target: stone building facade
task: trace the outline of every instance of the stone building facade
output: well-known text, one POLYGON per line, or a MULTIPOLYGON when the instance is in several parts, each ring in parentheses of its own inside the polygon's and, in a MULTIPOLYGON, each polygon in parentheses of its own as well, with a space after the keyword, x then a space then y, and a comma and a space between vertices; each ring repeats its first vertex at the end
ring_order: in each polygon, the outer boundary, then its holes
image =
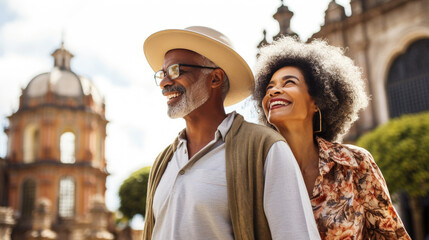
POLYGON ((351 0, 351 15, 346 17, 343 7, 332 1, 329 5, 325 15, 325 23, 318 32, 311 37, 327 39, 329 43, 346 49, 347 55, 353 59, 363 70, 367 80, 367 88, 372 98, 371 104, 361 116, 354 129, 354 133, 357 137, 364 132, 386 122, 391 118, 397 117, 403 114, 421 112, 429 109, 429 0, 351 0))
POLYGON ((89 79, 78 75, 71 70, 70 63, 73 56, 63 45, 52 54, 54 61, 54 68, 49 72, 40 74, 34 77, 22 91, 18 110, 8 117, 9 125, 5 130, 8 137, 7 154, 5 158, 5 171, 7 191, 6 204, 13 209, 16 221, 12 234, 12 239, 93 239, 97 234, 104 237, 99 239, 113 239, 113 235, 106 231, 108 212, 104 205, 104 197, 106 189, 106 162, 104 153, 107 121, 105 117, 105 108, 104 99, 89 79), (96 219, 101 223, 94 225, 93 214, 104 219, 96 219))

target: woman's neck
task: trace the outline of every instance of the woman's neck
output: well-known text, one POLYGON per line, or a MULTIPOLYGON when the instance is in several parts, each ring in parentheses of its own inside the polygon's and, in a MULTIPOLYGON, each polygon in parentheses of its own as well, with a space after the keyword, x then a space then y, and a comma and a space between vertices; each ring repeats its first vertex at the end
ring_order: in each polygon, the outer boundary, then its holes
POLYGON ((290 147, 293 153, 300 168, 307 190, 309 197, 312 198, 316 179, 319 175, 318 162, 319 164, 318 148, 313 139, 313 131, 310 125, 306 124, 302 122, 298 124, 292 124, 288 120, 288 126, 277 127, 277 129, 286 140, 290 147))
POLYGON ((277 127, 277 129, 281 135, 285 138, 293 153, 297 161, 300 168, 303 173, 310 168, 318 168, 318 148, 314 141, 313 133, 313 129, 306 124, 290 124, 290 123, 286 126, 281 126, 277 127))

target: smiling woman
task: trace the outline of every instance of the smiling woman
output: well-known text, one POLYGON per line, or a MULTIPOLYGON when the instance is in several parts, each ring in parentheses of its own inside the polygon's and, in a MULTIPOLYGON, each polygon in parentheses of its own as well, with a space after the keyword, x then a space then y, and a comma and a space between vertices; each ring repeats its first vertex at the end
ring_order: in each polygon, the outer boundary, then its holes
MULTIPOLYGON (((280 69, 274 74, 266 89, 266 94, 263 99, 262 103, 267 120, 278 128, 279 125, 287 121, 289 128, 295 122, 298 124, 303 121, 307 124, 304 125, 311 128, 312 124, 313 114, 319 110, 314 103, 314 101, 308 93, 308 88, 301 70, 296 67, 288 66, 280 69), (287 94, 282 95, 283 92, 287 94)), ((308 130, 313 131, 313 128, 308 130)))
POLYGON ((260 49, 256 72, 256 86, 253 97, 257 102, 261 121, 277 130, 286 140, 290 146, 302 173, 311 202, 321 239, 410 239, 401 220, 393 207, 385 181, 371 154, 364 149, 355 146, 336 143, 348 130, 358 116, 358 111, 366 106, 368 101, 360 71, 350 58, 346 57, 340 49, 329 45, 325 41, 315 40, 308 44, 290 37, 284 37, 260 49))
POLYGON ((341 140, 342 136, 348 131, 351 125, 358 117, 359 110, 366 107, 368 100, 365 92, 360 70, 353 62, 350 58, 345 57, 340 49, 328 45, 324 42, 320 41, 314 41, 310 44, 303 44, 292 38, 286 38, 281 41, 279 41, 262 49, 256 68, 256 85, 254 96, 258 106, 260 119, 263 123, 270 124, 263 113, 262 100, 266 94, 266 87, 271 80, 272 75, 279 69, 285 66, 293 66, 299 69, 308 87, 308 94, 312 96, 317 105, 321 110, 323 119, 322 126, 325 130, 317 135, 330 141, 341 140))

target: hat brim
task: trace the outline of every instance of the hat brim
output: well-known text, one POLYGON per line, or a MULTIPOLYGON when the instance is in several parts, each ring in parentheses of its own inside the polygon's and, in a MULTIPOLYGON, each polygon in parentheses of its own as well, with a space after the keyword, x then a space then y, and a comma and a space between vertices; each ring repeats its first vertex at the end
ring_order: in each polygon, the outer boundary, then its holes
POLYGON ((253 74, 249 66, 241 56, 231 48, 223 43, 217 40, 202 34, 188 30, 174 29, 170 29, 157 32, 148 37, 144 43, 144 53, 149 64, 154 71, 161 70, 163 63, 165 54, 170 50, 175 49, 185 49, 193 51, 205 56, 225 71, 228 77, 230 84, 230 89, 224 101, 224 106, 229 106, 238 103, 247 97, 252 93, 254 86, 254 79, 253 74))

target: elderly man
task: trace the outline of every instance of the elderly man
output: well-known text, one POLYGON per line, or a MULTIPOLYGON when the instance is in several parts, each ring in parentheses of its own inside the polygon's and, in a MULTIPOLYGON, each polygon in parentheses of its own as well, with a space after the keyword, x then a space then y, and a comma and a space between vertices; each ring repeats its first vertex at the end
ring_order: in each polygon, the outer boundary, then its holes
POLYGON ((313 239, 319 238, 307 192, 298 166, 290 149, 282 137, 272 130, 263 126, 246 122, 237 112, 226 114, 224 107, 238 102, 250 95, 254 85, 253 75, 248 65, 233 49, 227 37, 212 29, 205 27, 190 27, 182 30, 173 29, 157 32, 148 37, 144 44, 144 53, 155 74, 155 80, 162 90, 162 94, 167 97, 168 115, 172 118, 185 118, 186 127, 173 142, 157 157, 152 168, 149 181, 144 233, 144 239, 174 240, 181 239, 313 239))

